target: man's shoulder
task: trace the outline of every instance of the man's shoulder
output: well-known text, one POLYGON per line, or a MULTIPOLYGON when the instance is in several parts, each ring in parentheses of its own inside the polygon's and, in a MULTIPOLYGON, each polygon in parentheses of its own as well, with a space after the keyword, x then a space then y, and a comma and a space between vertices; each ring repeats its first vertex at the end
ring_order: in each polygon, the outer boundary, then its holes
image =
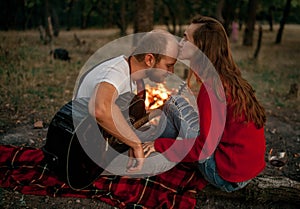
POLYGON ((121 55, 119 56, 113 57, 106 60, 98 64, 100 65, 97 66, 108 66, 123 65, 127 63, 125 55, 121 55))

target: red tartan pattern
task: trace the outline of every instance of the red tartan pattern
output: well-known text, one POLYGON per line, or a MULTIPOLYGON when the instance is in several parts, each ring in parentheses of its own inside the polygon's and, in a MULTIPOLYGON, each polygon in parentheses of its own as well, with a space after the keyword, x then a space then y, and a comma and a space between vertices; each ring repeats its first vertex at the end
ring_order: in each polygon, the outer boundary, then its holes
POLYGON ((206 184, 205 180, 197 176, 196 172, 189 170, 184 170, 177 167, 159 175, 145 178, 133 178, 117 176, 101 176, 89 187, 83 190, 73 190, 65 183, 57 179, 55 175, 49 171, 46 164, 42 161, 43 157, 43 153, 40 149, 28 147, 19 147, 8 145, 0 145, 0 187, 16 190, 24 194, 39 195, 46 195, 54 197, 94 198, 116 207, 123 208, 166 208, 170 209, 174 208, 194 208, 196 204, 195 196, 197 191, 203 188, 206 184))

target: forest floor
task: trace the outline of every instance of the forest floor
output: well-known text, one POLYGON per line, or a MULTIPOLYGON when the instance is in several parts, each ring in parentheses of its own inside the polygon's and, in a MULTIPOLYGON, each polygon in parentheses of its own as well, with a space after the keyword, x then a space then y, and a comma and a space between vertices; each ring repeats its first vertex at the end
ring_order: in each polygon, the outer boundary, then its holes
MULTIPOLYGON (((118 31, 113 29, 107 30, 95 30, 62 31, 59 36, 53 40, 52 45, 45 45, 40 41, 38 31, 16 32, 18 31, 0 32, 0 58, 1 62, 0 75, 0 144, 8 144, 40 147, 44 144, 48 125, 55 112, 66 102, 71 99, 76 79, 82 66, 89 57, 99 48, 118 37, 118 31), (71 58, 70 63, 51 59, 49 53, 54 48, 65 48, 69 50, 71 58), (41 122, 43 127, 35 127, 36 122, 41 122), (74 33, 79 38, 79 42, 74 37, 74 33)), ((243 75, 254 87, 258 98, 266 109, 267 115, 267 123, 265 129, 267 144, 266 161, 268 162, 268 154, 271 149, 280 148, 287 153, 288 159, 286 165, 281 168, 272 167, 269 163, 261 175, 278 176, 284 176, 293 180, 300 182, 300 119, 299 94, 289 93, 292 83, 299 86, 300 52, 300 25, 286 25, 281 44, 274 44, 278 27, 271 32, 264 25, 262 46, 257 60, 252 59, 256 44, 257 34, 255 34, 253 47, 242 46, 242 35, 237 43, 232 43, 232 47, 234 58, 242 70, 243 75)), ((89 199, 65 198, 55 198, 43 196, 24 195, 18 192, 0 188, 0 208, 11 209, 23 208, 72 209, 79 208, 83 209, 92 208, 113 208, 110 206, 97 200, 89 199)), ((210 209, 233 208, 249 209, 284 208, 288 209, 299 208, 299 205, 290 202, 249 202, 210 196, 198 196, 196 208, 210 209)))

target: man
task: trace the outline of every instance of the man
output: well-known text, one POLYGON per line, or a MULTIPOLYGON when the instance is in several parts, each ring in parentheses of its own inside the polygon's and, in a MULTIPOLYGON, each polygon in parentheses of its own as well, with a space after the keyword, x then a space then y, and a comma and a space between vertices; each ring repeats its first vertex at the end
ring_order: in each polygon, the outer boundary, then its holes
POLYGON ((98 65, 86 75, 80 84, 76 97, 90 97, 89 106, 89 113, 94 116, 97 122, 103 129, 122 142, 130 147, 129 154, 131 157, 127 167, 127 172, 131 173, 141 171, 144 161, 144 154, 141 141, 137 135, 130 127, 117 104, 115 103, 118 97, 128 92, 134 92, 137 87, 136 82, 142 79, 147 78, 155 82, 162 82, 167 77, 169 73, 173 73, 178 51, 178 44, 175 38, 170 34, 165 31, 152 31, 145 34, 135 49, 131 56, 127 57, 122 55, 111 59, 98 65))

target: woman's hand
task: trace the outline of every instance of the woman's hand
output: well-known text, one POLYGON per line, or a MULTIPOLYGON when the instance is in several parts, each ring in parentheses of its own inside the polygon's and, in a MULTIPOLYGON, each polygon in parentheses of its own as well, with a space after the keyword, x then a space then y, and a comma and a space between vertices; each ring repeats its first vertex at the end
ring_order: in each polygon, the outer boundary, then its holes
POLYGON ((142 145, 145 157, 146 159, 151 153, 156 152, 154 145, 154 141, 149 141, 142 144, 142 145))

